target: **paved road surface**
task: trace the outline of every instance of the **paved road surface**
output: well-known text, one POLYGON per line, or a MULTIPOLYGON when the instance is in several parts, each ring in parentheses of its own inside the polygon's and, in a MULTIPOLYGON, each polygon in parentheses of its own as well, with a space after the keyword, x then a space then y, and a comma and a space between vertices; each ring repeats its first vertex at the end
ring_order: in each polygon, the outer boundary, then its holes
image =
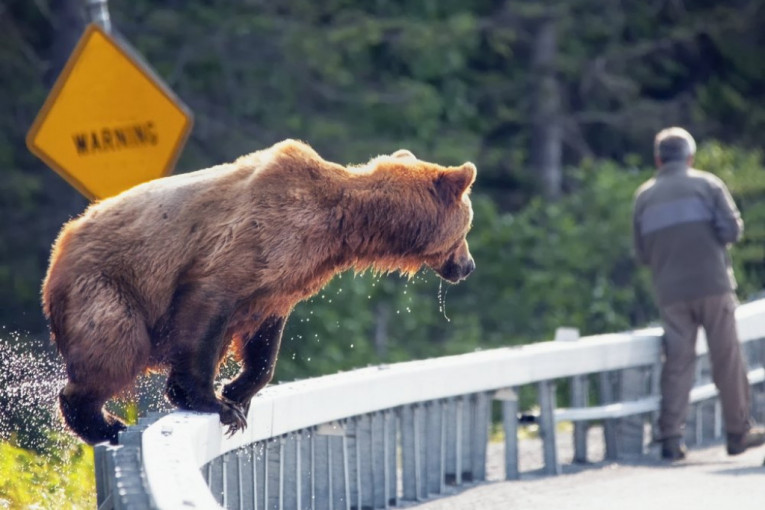
POLYGON ((670 464, 659 460, 658 448, 651 448, 651 455, 635 461, 607 462, 602 460, 602 444, 591 433, 590 450, 596 462, 582 466, 570 464, 570 436, 559 441, 564 475, 552 477, 542 475, 538 468, 542 466, 541 445, 533 440, 522 441, 520 452, 521 480, 508 482, 503 480, 502 444, 491 444, 487 474, 488 482, 470 485, 457 490, 452 489, 450 495, 412 506, 415 510, 500 510, 513 509, 558 510, 580 509, 585 510, 685 510, 765 510, 765 447, 750 450, 739 456, 731 457, 726 455, 723 444, 718 443, 692 449, 685 461, 670 464))

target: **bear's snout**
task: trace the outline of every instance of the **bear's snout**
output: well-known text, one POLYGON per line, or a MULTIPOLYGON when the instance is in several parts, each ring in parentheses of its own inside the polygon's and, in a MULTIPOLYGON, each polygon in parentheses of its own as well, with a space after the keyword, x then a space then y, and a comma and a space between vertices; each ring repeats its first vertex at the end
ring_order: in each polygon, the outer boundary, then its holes
POLYGON ((473 260, 472 257, 468 260, 468 262, 464 268, 462 278, 465 278, 474 271, 476 267, 474 259, 473 260))
POLYGON ((434 268, 437 273, 444 279, 452 283, 456 283, 464 279, 468 276, 475 270, 476 266, 475 262, 471 255, 468 252, 465 256, 457 258, 453 255, 439 268, 434 268))

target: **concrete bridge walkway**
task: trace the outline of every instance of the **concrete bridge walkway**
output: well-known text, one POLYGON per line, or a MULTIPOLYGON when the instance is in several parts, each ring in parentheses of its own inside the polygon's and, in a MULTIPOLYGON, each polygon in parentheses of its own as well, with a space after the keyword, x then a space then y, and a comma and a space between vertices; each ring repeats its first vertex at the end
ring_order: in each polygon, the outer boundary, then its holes
MULTIPOLYGON (((563 474, 554 478, 541 473, 541 442, 537 440, 520 441, 519 463, 523 472, 520 480, 504 482, 503 453, 502 444, 492 443, 488 453, 487 482, 464 486, 452 494, 413 506, 418 510, 502 510, 519 509, 542 510, 611 510, 615 508, 622 510, 687 510, 762 510, 765 506, 765 447, 756 448, 734 457, 726 455, 724 444, 718 442, 692 448, 684 462, 670 463, 660 460, 658 447, 652 447, 649 455, 639 459, 615 462, 599 460, 585 465, 571 465, 571 435, 561 434, 559 449, 563 463, 563 474)), ((589 433, 590 459, 602 459, 602 435, 597 428, 589 433)))

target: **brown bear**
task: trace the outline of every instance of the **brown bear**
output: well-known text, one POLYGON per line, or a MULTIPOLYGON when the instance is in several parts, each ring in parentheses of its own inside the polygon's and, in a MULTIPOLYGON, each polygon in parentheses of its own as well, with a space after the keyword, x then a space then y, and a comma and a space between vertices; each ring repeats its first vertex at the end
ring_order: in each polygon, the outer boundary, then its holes
POLYGON ((115 442, 125 424, 102 409, 104 402, 126 389, 140 373, 150 369, 168 369, 165 395, 172 404, 187 410, 217 413, 230 434, 244 427, 250 399, 272 379, 284 323, 296 303, 317 293, 336 273, 349 269, 413 274, 425 264, 450 283, 460 281, 476 268, 465 239, 473 218, 469 192, 477 171, 472 163, 450 168, 419 160, 406 150, 372 159, 365 165, 348 168, 322 159, 309 145, 288 139, 269 148, 240 157, 233 163, 150 181, 90 206, 82 215, 66 224, 55 242, 43 288, 43 308, 50 322, 51 335, 66 363, 68 382, 60 394, 60 408, 68 426, 88 443, 115 442), (216 397, 213 378, 231 344, 244 368, 216 397))

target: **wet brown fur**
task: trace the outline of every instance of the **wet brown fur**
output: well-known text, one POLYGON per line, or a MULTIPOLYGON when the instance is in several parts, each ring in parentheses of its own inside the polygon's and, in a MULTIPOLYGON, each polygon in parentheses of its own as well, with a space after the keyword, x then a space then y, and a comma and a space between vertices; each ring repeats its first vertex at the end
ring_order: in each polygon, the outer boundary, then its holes
MULTIPOLYGON (((318 292, 334 275, 346 269, 415 272, 425 263, 448 280, 460 280, 474 267, 465 238, 473 218, 468 193, 476 171, 471 162, 451 169, 419 160, 406 150, 378 157, 359 167, 346 167, 326 161, 306 144, 288 139, 269 148, 242 157, 229 164, 152 181, 95 204, 64 226, 53 248, 50 265, 43 287, 43 307, 51 326, 51 334, 67 364, 69 383, 62 393, 62 408, 69 424, 89 442, 112 439, 121 423, 107 413, 105 425, 82 425, 109 398, 129 386, 137 375, 149 368, 168 367, 192 382, 180 384, 211 392, 210 369, 214 372, 232 340, 241 357, 269 318, 286 318, 296 303, 318 292), (198 367, 197 357, 214 356, 214 367, 198 367), (72 419, 79 405, 90 407, 72 419)), ((215 412, 220 402, 198 405, 179 391, 170 399, 183 407, 215 412)), ((277 350, 283 320, 273 332, 277 350)), ((240 399, 251 393, 242 389, 240 399)))

